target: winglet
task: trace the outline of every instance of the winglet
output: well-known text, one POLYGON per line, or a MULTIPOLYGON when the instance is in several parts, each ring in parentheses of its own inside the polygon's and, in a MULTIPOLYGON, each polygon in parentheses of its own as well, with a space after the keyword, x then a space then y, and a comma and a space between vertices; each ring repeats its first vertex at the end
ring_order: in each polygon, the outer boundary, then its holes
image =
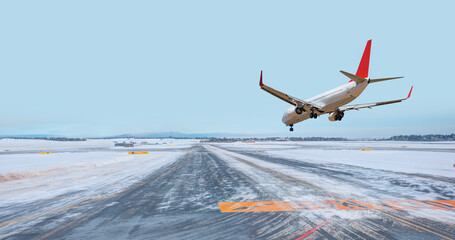
POLYGON ((262 75, 262 71, 261 69, 260 81, 259 85, 262 87, 264 84, 263 85, 262 75))
POLYGON ((409 93, 407 98, 405 99, 409 99, 411 95, 413 88, 413 86, 412 86, 409 93))

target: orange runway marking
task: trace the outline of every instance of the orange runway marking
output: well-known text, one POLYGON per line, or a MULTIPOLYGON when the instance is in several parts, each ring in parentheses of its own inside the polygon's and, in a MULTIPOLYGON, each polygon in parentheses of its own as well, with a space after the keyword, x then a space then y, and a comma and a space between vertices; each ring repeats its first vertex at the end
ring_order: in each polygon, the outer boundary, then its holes
POLYGON ((357 200, 321 200, 317 201, 270 201, 248 202, 219 202, 218 204, 221 212, 269 212, 292 211, 303 211, 326 210, 413 210, 422 209, 445 210, 455 210, 455 200, 379 200, 373 201, 367 200, 363 201, 357 200))

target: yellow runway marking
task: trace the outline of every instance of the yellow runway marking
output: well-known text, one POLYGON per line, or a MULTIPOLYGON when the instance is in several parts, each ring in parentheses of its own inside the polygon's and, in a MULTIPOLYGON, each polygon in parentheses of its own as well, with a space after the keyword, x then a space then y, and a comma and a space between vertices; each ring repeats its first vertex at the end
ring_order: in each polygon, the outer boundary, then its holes
MULTIPOLYGON (((110 197, 120 193, 128 191, 139 187, 152 182, 158 179, 166 176, 172 172, 173 172, 179 169, 184 165, 189 162, 192 152, 190 152, 186 160, 175 168, 170 170, 155 178, 147 182, 142 182, 139 184, 114 192, 87 200, 74 204, 64 207, 59 208, 49 211, 37 214, 27 217, 17 219, 8 221, 6 222, 0 223, 0 227, 28 220, 34 219, 39 217, 66 210, 89 203, 110 197)), ((51 235, 56 232, 53 232, 53 233, 49 235, 45 235, 46 237, 51 235)))
POLYGON ((128 154, 148 154, 148 152, 128 152, 128 154))
POLYGON ((432 233, 445 239, 453 240, 453 239, 440 234, 423 227, 410 222, 405 220, 389 214, 384 212, 379 212, 382 214, 397 220, 401 222, 405 223, 416 228, 426 231, 430 233, 432 233))

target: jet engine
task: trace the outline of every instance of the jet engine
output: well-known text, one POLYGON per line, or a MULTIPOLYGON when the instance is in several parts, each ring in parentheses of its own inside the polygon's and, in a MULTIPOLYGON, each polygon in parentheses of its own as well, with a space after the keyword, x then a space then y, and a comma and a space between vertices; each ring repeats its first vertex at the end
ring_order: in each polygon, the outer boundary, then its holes
POLYGON ((341 121, 342 117, 343 119, 344 113, 344 112, 335 111, 335 112, 330 113, 328 117, 329 120, 332 121, 341 121))
POLYGON ((302 107, 296 107, 295 112, 300 115, 301 114, 305 111, 302 107))

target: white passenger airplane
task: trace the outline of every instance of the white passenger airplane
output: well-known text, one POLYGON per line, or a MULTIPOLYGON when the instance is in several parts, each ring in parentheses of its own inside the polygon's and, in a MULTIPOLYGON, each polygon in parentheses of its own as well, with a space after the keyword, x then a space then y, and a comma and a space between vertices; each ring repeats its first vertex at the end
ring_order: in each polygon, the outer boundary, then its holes
POLYGON ((261 70, 260 83, 260 88, 271 94, 292 105, 283 115, 282 121, 286 126, 290 126, 290 131, 293 131, 293 125, 309 118, 313 118, 315 119, 320 115, 328 113, 328 117, 330 121, 340 121, 343 117, 345 111, 354 110, 358 110, 364 108, 371 108, 377 106, 401 102, 409 98, 413 88, 412 86, 407 98, 395 100, 364 104, 346 105, 358 97, 370 83, 402 78, 404 77, 398 77, 374 79, 370 79, 368 76, 370 53, 372 40, 369 40, 365 49, 356 74, 354 75, 341 70, 340 72, 351 79, 348 83, 318 95, 306 100, 301 100, 274 89, 263 84, 261 70))

